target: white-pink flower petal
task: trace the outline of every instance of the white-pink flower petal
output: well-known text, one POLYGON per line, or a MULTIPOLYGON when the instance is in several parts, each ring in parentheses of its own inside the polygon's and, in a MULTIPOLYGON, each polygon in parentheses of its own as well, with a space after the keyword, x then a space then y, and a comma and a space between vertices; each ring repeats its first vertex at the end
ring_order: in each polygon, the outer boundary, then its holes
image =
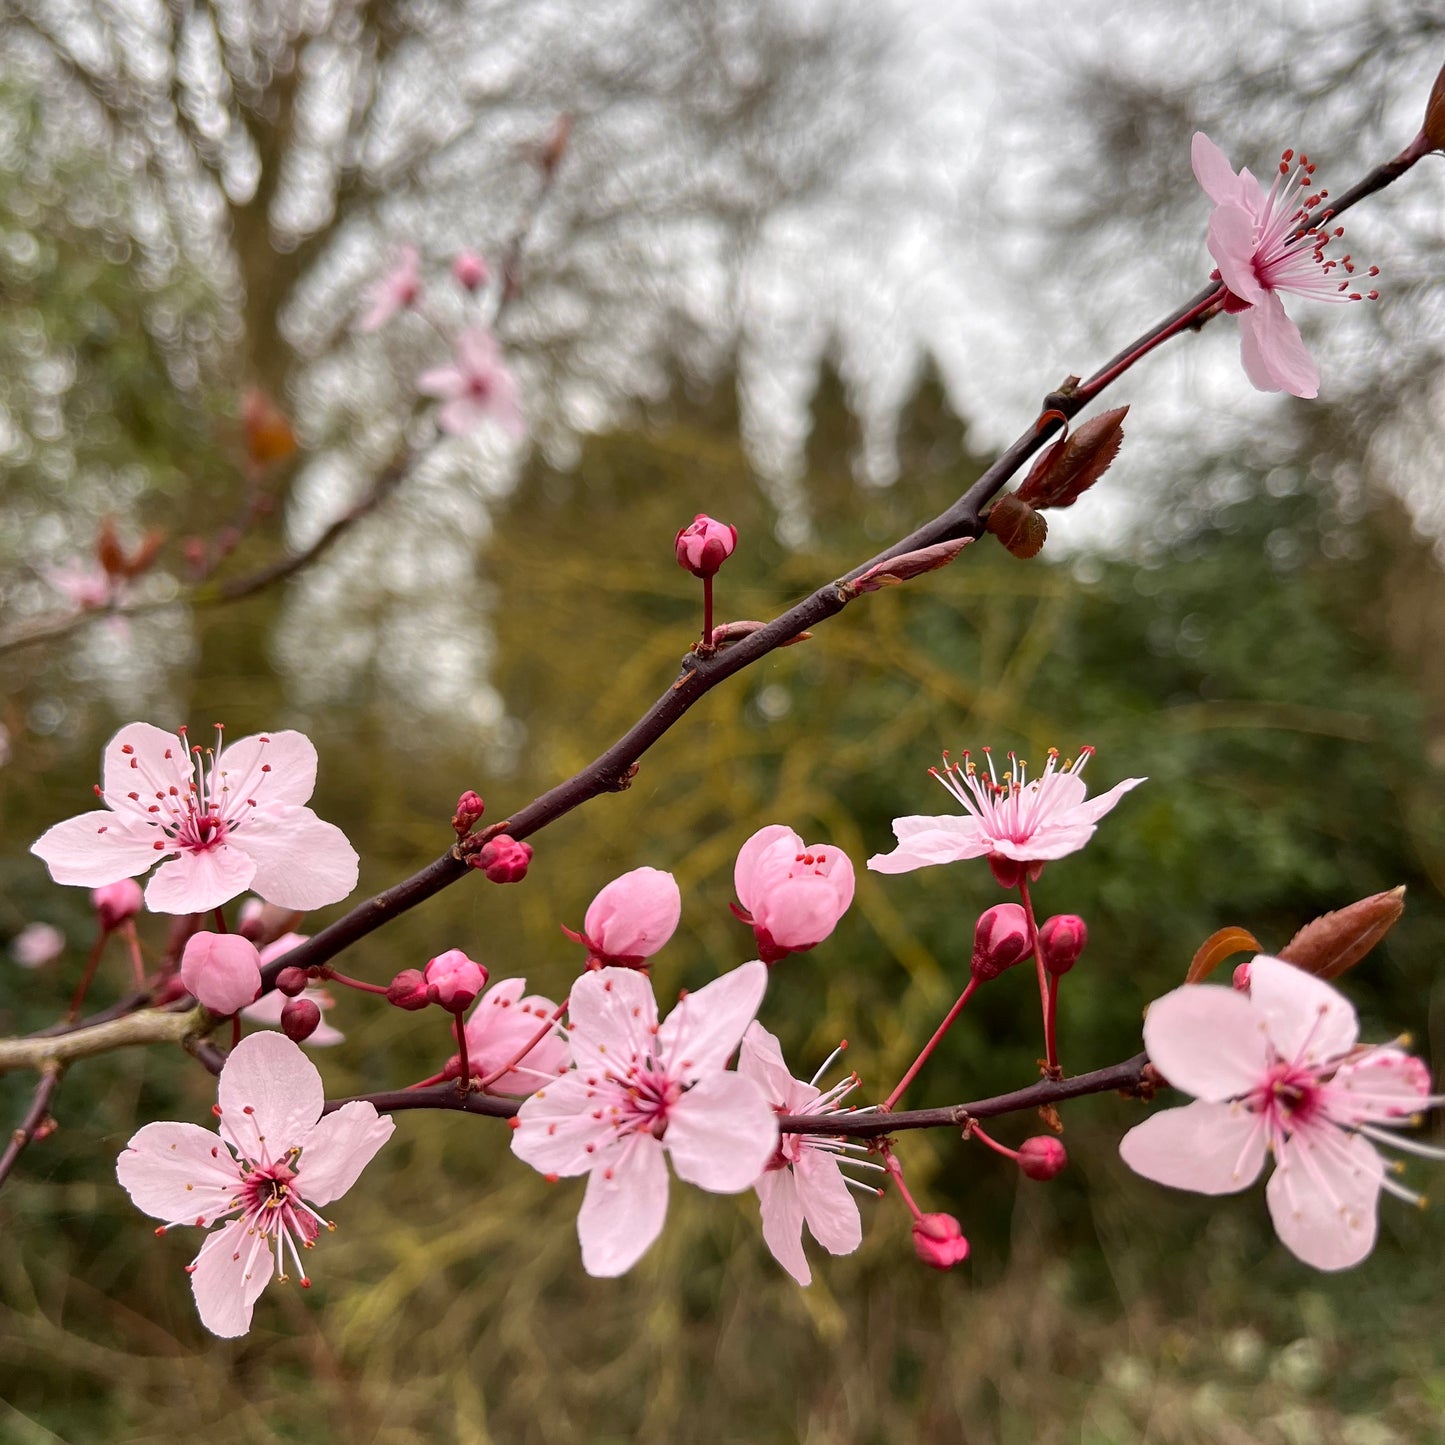
POLYGON ((1236 1193, 1254 1183, 1263 1167, 1269 1139, 1263 1121, 1239 1103, 1199 1101, 1183 1107, 1162 1110, 1127 1132, 1120 1144, 1120 1154, 1131 1169, 1149 1179, 1168 1186, 1213 1195, 1236 1193))
POLYGON ((591 1171, 577 1223, 584 1270, 594 1277, 617 1277, 629 1270, 659 1236, 665 1220, 669 1185, 662 1147, 651 1135, 640 1134, 607 1166, 591 1171))
POLYGON ((1348 1000, 1327 982, 1281 960, 1263 955, 1255 957, 1249 966, 1251 1006, 1264 1016, 1273 1048, 1282 1059, 1295 1064, 1312 1065, 1347 1054, 1358 1041, 1358 1016, 1348 1000))
POLYGON ((1245 1095, 1263 1075, 1269 1062, 1269 1041, 1262 1018, 1248 997, 1216 986, 1186 985, 1151 1003, 1144 1024, 1144 1041, 1151 1060, 1173 1086, 1204 1100, 1217 1101, 1245 1095))
POLYGON ((679 1178, 713 1192, 734 1193, 750 1187, 762 1175, 777 1146, 778 1131, 775 1114, 756 1083, 737 1074, 717 1072, 702 1078, 679 1099, 670 1112, 664 1140, 679 1178))
POLYGON ((214 1334, 227 1339, 244 1335, 250 1328, 254 1304, 271 1279, 274 1265, 268 1237, 247 1227, 243 1221, 233 1220, 208 1237, 190 1268, 192 1290, 202 1323, 214 1334))
POLYGON ((811 1282, 811 1271, 802 1245, 803 1210, 794 1173, 790 1168, 778 1168, 764 1173, 756 1182, 755 1187, 759 1197, 763 1237, 766 1245, 775 1258, 799 1285, 808 1286, 811 1282))
POLYGON ((301 1145, 322 1114, 324 1094, 321 1076, 295 1043, 280 1033, 262 1032, 245 1037, 229 1055, 218 1084, 221 1129, 245 1157, 258 1160, 263 1154, 257 1145, 264 1143, 270 1159, 279 1158, 288 1148, 301 1145))
POLYGON ((393 1133, 395 1126, 392 1117, 379 1115, 373 1104, 365 1101, 352 1101, 319 1120, 300 1143, 302 1151, 297 1169, 300 1189, 309 1203, 320 1208, 345 1194, 393 1133))
POLYGON ((205 1225, 229 1211, 241 1176, 239 1165, 215 1133, 188 1122, 160 1122, 146 1125, 133 1136, 117 1161, 117 1177, 138 1209, 168 1224, 205 1225))
POLYGON ((759 961, 748 962, 718 977, 700 989, 683 997, 658 1031, 657 1042, 660 1055, 670 1061, 680 1077, 690 1078, 724 1068, 755 1016, 767 986, 769 969, 759 961))
POLYGON ((1293 1135, 1279 1150, 1276 1168, 1265 1191, 1270 1213, 1281 1241, 1306 1264, 1331 1272, 1358 1264, 1370 1253, 1376 1240, 1378 1197, 1385 1167, 1377 1152, 1364 1137, 1329 1131, 1302 1130, 1293 1135))

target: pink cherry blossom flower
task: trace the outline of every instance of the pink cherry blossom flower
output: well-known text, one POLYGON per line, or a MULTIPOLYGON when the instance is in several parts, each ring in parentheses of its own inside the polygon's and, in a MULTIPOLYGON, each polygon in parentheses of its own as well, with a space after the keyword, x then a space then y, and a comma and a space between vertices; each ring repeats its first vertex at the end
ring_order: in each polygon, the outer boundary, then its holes
POLYGON ((48 923, 34 922, 22 928, 10 942, 11 955, 17 964, 26 969, 38 968, 58 957, 65 949, 65 938, 61 931, 48 923))
POLYGON ((356 886, 359 859, 341 831, 304 807, 315 786, 317 754, 309 739, 294 730, 247 737, 222 749, 219 738, 215 751, 187 747, 186 739, 143 722, 124 726, 103 750, 103 787, 96 790, 105 806, 54 825, 30 849, 46 862, 54 882, 94 888, 139 875, 161 862, 144 895, 151 911, 181 914, 212 911, 249 887, 269 902, 291 909, 310 910, 344 898, 356 886))
POLYGON ((494 420, 508 436, 518 440, 526 434, 526 423, 521 413, 515 381, 491 332, 475 325, 462 331, 456 341, 454 364, 425 371, 417 380, 418 391, 443 399, 437 421, 443 431, 453 435, 467 435, 488 420, 494 420))
MULTIPOLYGON (((850 1185, 873 1195, 876 1191, 842 1174, 841 1161, 875 1169, 883 1167, 865 1160, 847 1158, 848 1152, 867 1153, 866 1146, 837 1137, 782 1133, 773 1159, 754 1185, 759 1197, 764 1239, 773 1256, 801 1286, 811 1283, 811 1271, 802 1247, 802 1232, 805 1221, 814 1238, 833 1255, 850 1254, 861 1244, 861 1221, 858 1207, 849 1191, 850 1185)), ((792 1077, 783 1059, 777 1039, 755 1021, 743 1037, 737 1072, 755 1082, 778 1114, 802 1115, 857 1112, 836 1106, 859 1085, 855 1074, 826 1092, 792 1077)))
POLYGON ((740 849, 734 869, 735 888, 742 906, 732 911, 753 926, 762 959, 770 964, 793 952, 807 951, 829 936, 852 902, 855 882, 852 863, 841 849, 823 845, 806 845, 798 834, 784 825, 768 825, 751 836, 740 849))
MULTIPOLYGON (((264 1028, 279 1029, 281 1025, 281 1014, 288 997, 276 988, 241 1010, 241 1018, 247 1022, 264 1028)), ((304 942, 306 936, 288 932, 259 950, 259 962, 262 968, 304 942)), ((322 1020, 303 1042, 309 1047, 328 1047, 344 1041, 345 1034, 322 1020)), ((335 1000, 323 985, 308 985, 297 997, 312 1001, 323 1014, 334 1006, 335 1000)))
POLYGON ((180 973, 183 985, 206 1009, 220 1016, 229 1016, 256 1000, 262 987, 259 952, 251 942, 240 935, 198 931, 187 941, 182 957, 180 973))
POLYGON ((1420 1110, 1435 1105, 1424 1065, 1395 1046, 1357 1047, 1358 1021, 1352 1005, 1331 985, 1278 959, 1260 955, 1251 963, 1249 995, 1216 985, 1185 985, 1153 1003, 1145 1019, 1144 1038, 1151 1060, 1173 1086, 1196 1097, 1197 1103, 1160 1112, 1126 1134, 1119 1149, 1130 1168, 1159 1183, 1209 1194, 1236 1193, 1256 1181, 1270 1152, 1277 1164, 1265 1192, 1271 1216, 1282 1242, 1303 1261, 1325 1271, 1358 1264, 1374 1246, 1380 1189, 1418 1203, 1420 1198, 1391 1179, 1374 1144, 1391 1144, 1407 1152, 1445 1158, 1445 1152, 1387 1134, 1381 1126, 1403 1127, 1417 1121, 1420 1110))
MULTIPOLYGON (((1357 269, 1349 256, 1326 259, 1326 247, 1343 234, 1342 228, 1314 227, 1301 233, 1300 226, 1329 193, 1314 190, 1312 163, 1285 150, 1268 194, 1246 167, 1236 175, 1223 153, 1202 133, 1194 134, 1191 158, 1196 179, 1215 205, 1209 221, 1208 247, 1229 294, 1224 309, 1239 315, 1243 365, 1252 384, 1261 391, 1285 391, 1305 399, 1317 396, 1320 376, 1280 298, 1281 291, 1332 302, 1378 298, 1376 290, 1361 293, 1349 278, 1357 269)), ((1368 277, 1378 276, 1378 267, 1369 267, 1368 277)))
POLYGON ((1101 796, 1088 800, 1081 775, 1094 750, 1085 746, 1076 760, 1060 769, 1056 750, 1050 750, 1043 774, 1029 780, 1025 763, 1009 753, 1010 769, 999 781, 990 749, 984 748, 988 775, 981 774, 966 751, 960 764, 945 759, 944 768, 929 771, 965 809, 965 816, 911 816, 895 819, 892 827, 899 843, 893 852, 868 859, 869 869, 891 875, 927 866, 980 857, 1009 864, 1038 864, 1065 856, 1082 848, 1094 834, 1096 822, 1116 805, 1122 795, 1146 779, 1128 778, 1101 796))
POLYGON ((564 934, 589 948, 592 962, 636 967, 660 950, 670 940, 680 920, 681 894, 672 873, 643 866, 618 877, 604 887, 589 904, 581 934, 563 927, 564 934))
POLYGON ((280 1033, 262 1032, 243 1039, 228 1058, 219 1078, 220 1137, 189 1122, 151 1122, 134 1135, 116 1163, 118 1179, 138 1208, 163 1222, 158 1234, 178 1225, 204 1227, 227 1220, 204 1244, 188 1270, 202 1323, 219 1337, 239 1336, 249 1329, 254 1303, 272 1277, 277 1255, 285 1281, 288 1251, 303 1287, 310 1287, 298 1248, 311 1249, 322 1227, 333 1228, 317 1211, 345 1193, 393 1132, 393 1121, 366 1102, 351 1102, 323 1118, 322 1078, 297 1046, 280 1033))
POLYGON ((91 900, 101 926, 107 932, 112 931, 139 914, 143 907, 143 894, 139 885, 130 878, 125 878, 92 891, 91 900))
POLYGON ((74 608, 83 611, 97 610, 109 606, 115 599, 115 584, 111 576, 98 562, 91 559, 76 558, 62 565, 44 569, 42 574, 46 582, 74 608))
POLYGON ((576 1069, 533 1094, 519 1110, 511 1147, 517 1156, 548 1176, 590 1176, 577 1223, 584 1269, 591 1275, 612 1278, 629 1270, 663 1229, 668 1195, 667 1155, 680 1178, 713 1192, 734 1193, 750 1187, 763 1172, 779 1143, 776 1117, 757 1084, 725 1067, 756 1012, 767 983, 766 966, 748 962, 683 998, 660 1026, 651 982, 635 969, 606 968, 583 975, 569 993, 569 1040, 576 1069))
MULTIPOLYGON (((559 1010, 551 1000, 539 995, 524 996, 525 978, 498 979, 478 1000, 464 1026, 470 1070, 474 1078, 487 1078, 503 1067, 508 1069, 486 1085, 490 1092, 523 1097, 567 1072, 571 1064, 571 1052, 564 1032, 559 1027, 543 1032, 548 1020, 555 1018, 559 1010)), ((460 1073, 460 1057, 454 1055, 444 1074, 453 1079, 460 1073)))
POLYGON ((419 249, 412 245, 404 245, 398 248, 394 264, 372 287, 369 307, 358 324, 358 330, 367 334, 379 329, 401 311, 415 306, 422 296, 419 249))

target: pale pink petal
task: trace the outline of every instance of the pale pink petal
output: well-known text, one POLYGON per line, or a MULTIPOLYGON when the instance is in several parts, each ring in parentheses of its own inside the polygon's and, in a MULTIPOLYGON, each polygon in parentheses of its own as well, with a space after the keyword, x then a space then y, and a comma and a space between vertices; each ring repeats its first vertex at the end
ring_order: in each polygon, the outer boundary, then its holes
POLYGON ((299 1188, 303 1198, 319 1209, 347 1192, 373 1157, 392 1135, 395 1125, 391 1116, 379 1115, 371 1103, 354 1100, 320 1119, 301 1142, 302 1152, 297 1168, 299 1188))
MULTIPOLYGON (((270 964, 304 942, 308 936, 288 931, 260 949, 260 959, 263 966, 270 964)), ((259 899, 253 899, 257 913, 264 906, 259 899)), ((244 924, 246 918, 246 909, 243 904, 241 920, 244 924)))
POLYGON ((1276 1167, 1266 1191, 1271 1217, 1281 1241, 1300 1259, 1318 1269, 1332 1271, 1356 1265, 1370 1253, 1376 1238, 1378 1197, 1384 1170, 1382 1160, 1367 1140, 1324 1125, 1297 1132, 1280 1148, 1276 1167))
POLYGON ((1144 1042, 1151 1061, 1174 1087, 1201 1099, 1216 1101, 1243 1096, 1264 1079, 1270 1060, 1263 1018, 1247 998, 1231 989, 1205 983, 1178 988, 1150 1005, 1143 1025, 1144 1042))
POLYGON ((1097 830, 1092 824, 1077 822, 1044 824, 1019 842, 1004 838, 995 838, 991 850, 1004 857, 1023 862, 1048 861, 1064 857, 1083 848, 1097 830))
POLYGON ((502 364, 502 353, 493 335, 483 327, 474 326, 464 329, 456 339, 456 354, 463 373, 486 376, 498 369, 502 364))
POLYGON ((1262 1120, 1239 1103, 1213 1103, 1200 1101, 1181 1108, 1162 1110, 1131 1130, 1120 1141, 1120 1154, 1126 1164, 1140 1175, 1164 1185, 1214 1195, 1238 1192, 1254 1182, 1263 1166, 1267 1142, 1262 1120))
POLYGON ((184 797, 192 783, 191 757, 186 744, 178 735, 143 722, 125 725, 104 747, 102 762, 102 790, 109 807, 122 809, 131 791, 143 794, 138 806, 141 810, 153 801, 156 791, 169 795, 169 789, 174 785, 184 797))
POLYGON ((681 902, 680 890, 672 874, 652 867, 642 867, 625 874, 605 886, 589 906, 584 921, 584 933, 599 950, 613 957, 651 957, 671 938, 680 920, 681 902))
POLYGON ((209 786, 213 802, 221 798, 229 800, 222 810, 229 818, 233 808, 246 799, 253 799, 262 809, 284 804, 305 805, 314 791, 318 762, 316 749, 308 737, 294 729, 250 736, 228 744, 222 750, 219 770, 213 767, 209 786))
POLYGON ((616 1277, 626 1272, 649 1248, 663 1228, 667 1206, 668 1178, 661 1145, 648 1134, 639 1134, 609 1168, 597 1168, 591 1172, 577 1222, 584 1269, 593 1277, 616 1277))
POLYGON ((250 1326, 254 1303, 270 1280, 274 1265, 268 1241, 265 1236, 249 1232, 240 1220, 230 1222, 207 1238, 192 1265, 191 1284, 201 1321, 212 1333, 226 1339, 246 1334, 250 1326))
POLYGON ((205 1008, 218 1015, 228 1016, 254 1002, 259 995, 262 983, 258 950, 249 941, 236 934, 218 934, 202 931, 195 934, 187 941, 181 961, 181 979, 186 988, 205 1008))
POLYGON ((1251 304, 1260 303, 1269 294, 1258 278, 1254 263, 1257 230, 1254 215, 1239 204, 1220 205, 1212 212, 1208 226, 1207 245, 1225 285, 1239 298, 1251 304))
POLYGON ((750 1187, 762 1175, 778 1146, 777 1116, 755 1083, 734 1073, 713 1073, 703 1078, 672 1107, 663 1141, 679 1177, 711 1192, 732 1193, 750 1187))
POLYGON ((773 849, 779 848, 791 857, 802 851, 804 846, 802 838, 784 824, 767 825, 753 834, 741 847, 735 862, 734 881, 737 897, 745 909, 752 913, 761 896, 760 886, 771 870, 770 856, 773 849))
POLYGON ((610 967, 586 973, 574 984, 569 996, 570 1041, 580 1068, 591 1064, 605 1067, 615 1062, 622 1066, 633 1054, 647 1051, 657 1022, 657 1008, 651 984, 645 976, 629 968, 610 967))
POLYGON ((861 1217, 853 1192, 847 1184, 836 1156, 825 1150, 805 1147, 794 1168, 800 1200, 809 1229, 816 1240, 833 1255, 847 1255, 860 1247, 862 1236, 861 1217))
POLYGON ((421 393, 442 398, 450 398, 459 396, 467 390, 467 380, 463 372, 455 365, 446 365, 429 369, 419 375, 416 381, 416 388, 421 393))
POLYGON ((1271 956, 1257 956, 1250 964, 1250 997, 1254 1007, 1266 1021, 1269 1035, 1278 1056, 1290 1063, 1316 1064, 1348 1053, 1358 1040, 1358 1018, 1352 1005, 1339 991, 1325 981, 1271 956))
POLYGON ((446 402, 439 408, 437 420, 442 430, 449 435, 464 436, 477 429, 486 419, 486 412, 471 396, 460 396, 446 402))
POLYGON ((359 859, 341 829, 318 818, 310 808, 296 806, 267 808, 234 829, 230 840, 254 861, 255 871, 251 886, 260 897, 283 908, 306 911, 339 901, 353 891, 358 879, 359 859))
POLYGON ((791 1169, 768 1170, 757 1180, 755 1185, 759 1198, 764 1241, 776 1260, 799 1285, 806 1286, 811 1283, 811 1272, 802 1244, 803 1209, 791 1169))
POLYGON ((1083 801, 1073 810, 1071 821, 1095 823, 1115 807, 1123 795, 1147 780, 1141 777, 1125 779, 1106 792, 1094 798, 1083 801))
POLYGON ((584 1173, 615 1153, 617 1136, 608 1119, 593 1118, 597 1094, 575 1073, 548 1084, 522 1103, 510 1143, 514 1155, 542 1173, 569 1176, 584 1173))
POLYGON ((237 847, 222 844, 198 851, 187 851, 161 865, 147 885, 145 893, 146 904, 151 911, 178 914, 209 912, 227 902, 250 887, 257 866, 249 855, 237 847))
POLYGON ((1395 1048, 1379 1048, 1357 1061, 1342 1063, 1323 1092, 1330 1118, 1345 1124, 1367 1122, 1396 1124, 1409 1119, 1422 1109, 1430 1092, 1430 1072, 1422 1061, 1395 1048))
POLYGON ((1271 290, 1258 303, 1239 315, 1242 360, 1248 377, 1257 389, 1268 392, 1281 391, 1306 399, 1317 397, 1320 378, 1318 368, 1306 349, 1297 326, 1288 316, 1277 293, 1271 290))
POLYGON ((755 916, 756 922, 766 928, 774 942, 785 948, 803 949, 817 944, 831 934, 841 916, 836 890, 825 877, 807 876, 792 879, 772 891, 767 907, 755 916))
MULTIPOLYGON (((541 995, 522 997, 525 979, 498 980, 476 1003, 466 1025, 470 1067, 474 1076, 486 1076, 515 1059, 556 1011, 556 1004, 541 995)), ((566 1038, 554 1029, 522 1057, 517 1065, 488 1085, 490 1092, 519 1095, 529 1094, 548 1080, 566 1071, 572 1054, 566 1038)))
POLYGON ((868 859, 867 868, 885 874, 897 874, 928 866, 984 856, 993 850, 994 845, 975 818, 946 815, 929 817, 916 815, 894 819, 893 830, 900 843, 892 853, 876 855, 868 859))
POLYGON ((757 1021, 748 1026, 743 1038, 737 1068, 738 1074, 757 1083, 770 1103, 776 1106, 787 1106, 795 1082, 783 1058, 777 1039, 757 1021))
POLYGON ((1233 203, 1238 198, 1239 184, 1235 173, 1221 149, 1201 132, 1195 132, 1191 146, 1191 160, 1195 177, 1209 198, 1217 204, 1233 203))
POLYGON ((280 1033, 263 1032, 247 1036, 232 1050, 220 1075, 218 1094, 222 1129, 247 1159, 260 1160, 260 1144, 264 1142, 268 1159, 277 1160, 290 1148, 301 1145, 321 1115, 324 1099, 321 1076, 297 1045, 280 1033))
POLYGON ((668 1060, 673 1074, 687 1079, 725 1068, 757 1011, 767 986, 768 968, 758 960, 741 965, 682 998, 661 1027, 657 1036, 658 1056, 668 1060))
POLYGON ((490 399, 492 420, 513 440, 520 440, 527 435, 528 426, 516 394, 515 386, 510 377, 496 379, 494 394, 490 399))
POLYGON ((241 1181, 240 1168, 216 1134, 193 1124, 181 1122, 157 1122, 146 1125, 133 1136, 117 1161, 117 1178, 140 1210, 169 1224, 205 1225, 230 1210, 241 1181))
POLYGON ((153 848, 156 841, 166 841, 158 828, 135 822, 106 808, 87 812, 53 825, 29 849, 46 863, 53 881, 58 884, 101 887, 147 871, 163 854, 153 848))

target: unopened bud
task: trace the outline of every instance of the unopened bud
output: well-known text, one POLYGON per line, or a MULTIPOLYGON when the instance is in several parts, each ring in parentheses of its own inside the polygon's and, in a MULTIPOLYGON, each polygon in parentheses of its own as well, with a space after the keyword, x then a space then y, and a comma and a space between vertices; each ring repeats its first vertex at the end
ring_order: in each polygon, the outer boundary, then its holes
POLYGON ((526 875, 533 853, 532 846, 503 834, 489 841, 468 861, 471 866, 482 871, 489 880, 498 883, 513 883, 521 881, 526 875))
POLYGON ((1251 962, 1245 962, 1236 966, 1232 978, 1232 986, 1235 991, 1248 994, 1250 990, 1251 978, 1251 962))
POLYGON ((302 993, 307 986, 309 979, 308 971, 302 968, 289 966, 280 971, 275 980, 276 990, 289 997, 294 998, 302 993))
POLYGON ((282 1030, 289 1039, 298 1044, 310 1037, 320 1023, 321 1013, 319 1006, 312 1000, 304 998, 291 998, 282 1008, 280 1019, 282 1030))
POLYGON ((451 1012, 459 1013, 470 1007, 487 982, 488 971, 458 949, 451 949, 428 961, 424 974, 428 1001, 437 1004, 451 1012))
POLYGON ((416 1011, 427 1007, 431 1001, 428 996, 426 976, 419 969, 407 969, 398 973, 387 988, 386 995, 388 1002, 400 1008, 410 1011, 416 1011))
POLYGON ((458 799, 451 826, 459 839, 468 835, 485 812, 485 802, 475 791, 467 790, 461 794, 458 799))
POLYGON ((1046 920, 1039 930, 1039 941, 1044 967, 1053 977, 1061 976, 1071 970, 1087 945, 1087 929, 1083 919, 1076 915, 1057 915, 1046 920))
POLYGON ((972 976, 979 981, 991 980, 1023 959, 1031 951, 1027 917, 1021 905, 1014 903, 1004 903, 992 906, 980 916, 976 925, 971 967, 972 976))
POLYGON ((483 258, 478 254, 469 250, 464 250, 455 257, 451 268, 454 279, 467 291, 473 292, 486 284, 489 277, 489 270, 483 258))
POLYGON ((96 911, 102 929, 109 932, 136 916, 143 907, 143 893, 139 884, 133 879, 128 878, 93 890, 91 897, 92 904, 96 911))
POLYGON ((944 1213, 929 1213, 921 1216, 913 1225, 912 1234, 916 1254, 924 1263, 937 1270, 947 1270, 968 1257, 969 1245, 962 1232, 959 1222, 951 1215, 944 1213))
POLYGON ((697 514, 693 522, 679 531, 675 539, 675 554, 679 565, 700 578, 708 578, 716 574, 722 564, 734 551, 737 540, 737 528, 720 522, 704 514, 697 514))
POLYGON ((242 901, 238 914, 237 932, 262 948, 295 931, 304 916, 301 911, 282 907, 266 902, 255 896, 242 901))
POLYGON ((1046 1135, 1032 1137, 1024 1141, 1018 1151, 1020 1169, 1028 1178, 1046 1182, 1058 1175, 1067 1165, 1067 1152, 1057 1138, 1046 1135))

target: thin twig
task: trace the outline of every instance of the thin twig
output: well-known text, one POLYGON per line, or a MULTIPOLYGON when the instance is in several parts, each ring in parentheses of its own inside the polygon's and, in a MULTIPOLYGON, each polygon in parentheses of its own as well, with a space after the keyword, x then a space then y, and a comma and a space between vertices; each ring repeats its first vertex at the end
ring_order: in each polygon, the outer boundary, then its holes
POLYGON ((44 1066, 33 1093, 31 1103, 20 1125, 12 1132, 9 1142, 0 1158, 0 1188, 4 1185, 25 1147, 32 1141, 47 1117, 50 1105, 64 1072, 62 1064, 52 1062, 44 1066))

